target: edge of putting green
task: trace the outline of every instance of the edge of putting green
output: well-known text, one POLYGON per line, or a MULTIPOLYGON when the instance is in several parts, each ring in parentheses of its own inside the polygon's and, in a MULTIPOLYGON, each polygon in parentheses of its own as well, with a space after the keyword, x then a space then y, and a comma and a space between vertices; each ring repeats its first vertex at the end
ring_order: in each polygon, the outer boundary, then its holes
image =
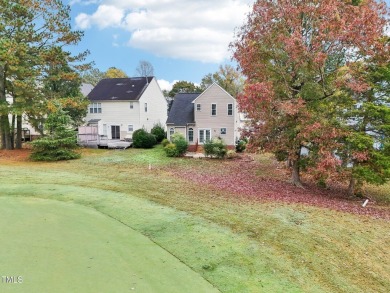
POLYGON ((1 276, 20 276, 23 282, 5 283, 2 277, 0 287, 2 292, 71 292, 137 292, 191 292, 195 287, 198 292, 218 292, 218 290, 178 259, 143 235, 121 222, 92 208, 77 203, 31 197, 0 196, 0 226, 1 236, 0 264, 7 264, 1 267, 1 276))

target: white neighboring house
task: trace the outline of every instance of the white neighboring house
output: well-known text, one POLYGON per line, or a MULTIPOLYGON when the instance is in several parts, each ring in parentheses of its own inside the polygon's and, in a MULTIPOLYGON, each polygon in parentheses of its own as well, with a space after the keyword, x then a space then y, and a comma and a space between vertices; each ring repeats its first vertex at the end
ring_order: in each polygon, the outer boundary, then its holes
MULTIPOLYGON (((29 141, 35 138, 40 137, 40 133, 29 123, 28 115, 24 114, 22 116, 22 137, 24 141, 29 141)), ((85 83, 82 83, 80 90, 83 96, 87 96, 91 91, 93 89, 93 85, 85 83)), ((13 102, 13 97, 7 94, 6 99, 6 100, 10 106, 13 102)), ((9 119, 11 122, 12 116, 13 115, 9 115, 9 119)))
MULTIPOLYGON (((87 126, 96 127, 99 138, 105 138, 109 140, 131 140, 133 132, 138 129, 145 128, 148 132, 156 124, 161 124, 163 127, 167 118, 167 102, 159 86, 155 77, 136 77, 132 78, 122 78, 104 79, 100 81, 88 95, 90 103, 85 121, 87 126)), ((83 128, 79 128, 79 136, 85 134, 81 132, 83 128)))

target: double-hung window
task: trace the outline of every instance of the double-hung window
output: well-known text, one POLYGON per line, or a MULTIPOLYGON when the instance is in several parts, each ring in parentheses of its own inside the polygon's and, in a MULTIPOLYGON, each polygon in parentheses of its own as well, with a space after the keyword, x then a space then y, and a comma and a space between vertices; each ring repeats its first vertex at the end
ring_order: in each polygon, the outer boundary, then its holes
POLYGON ((211 104, 211 114, 212 116, 216 116, 217 114, 217 104, 211 104))
POLYGON ((232 116, 233 114, 233 104, 228 104, 227 107, 227 112, 228 116, 232 116))
POLYGON ((101 103, 92 103, 91 105, 90 103, 89 109, 90 113, 102 113, 101 103))

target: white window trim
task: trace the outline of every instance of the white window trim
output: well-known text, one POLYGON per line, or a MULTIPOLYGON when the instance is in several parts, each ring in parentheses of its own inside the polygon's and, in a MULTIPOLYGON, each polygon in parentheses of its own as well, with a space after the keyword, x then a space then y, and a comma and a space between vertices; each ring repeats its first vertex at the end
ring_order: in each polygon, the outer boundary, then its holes
POLYGON ((216 103, 212 103, 211 106, 211 116, 217 116, 217 104, 216 103), (213 105, 215 105, 215 114, 213 114, 213 105))
POLYGON ((234 114, 233 109, 233 104, 232 103, 228 103, 227 106, 227 115, 229 116, 233 116, 233 112, 234 114), (229 105, 231 105, 231 114, 229 114, 229 105))
POLYGON ((189 142, 193 142, 194 140, 194 130, 191 126, 188 130, 188 140, 189 142), (190 134, 189 136, 190 133, 190 129, 192 132, 192 140, 190 140, 190 134))
POLYGON ((134 102, 130 102, 130 109, 133 109, 134 107, 134 102))
POLYGON ((202 104, 198 103, 196 105, 196 111, 200 112, 201 110, 201 105, 202 104), (198 108, 198 106, 199 106, 199 107, 198 108))
POLYGON ((134 131, 134 125, 132 124, 128 124, 128 127, 127 132, 129 133, 134 131), (129 130, 130 128, 131 125, 132 130, 129 130))
POLYGON ((169 136, 171 137, 175 132, 175 128, 173 127, 172 126, 169 130, 169 136))
POLYGON ((211 139, 211 129, 209 128, 201 128, 203 129, 198 129, 198 139, 200 144, 203 144, 207 139, 206 135, 206 131, 208 130, 210 134, 209 139, 211 139), (201 131, 204 131, 204 140, 202 143, 200 140, 201 135, 200 134, 201 131))
POLYGON ((92 114, 98 114, 102 113, 102 110, 101 103, 94 102, 89 105, 89 113, 92 114))
POLYGON ((148 112, 148 103, 144 103, 144 108, 145 112, 148 112))
POLYGON ((221 127, 220 130, 220 135, 226 135, 227 133, 227 127, 221 127), (222 129, 225 129, 225 133, 222 133, 222 129))

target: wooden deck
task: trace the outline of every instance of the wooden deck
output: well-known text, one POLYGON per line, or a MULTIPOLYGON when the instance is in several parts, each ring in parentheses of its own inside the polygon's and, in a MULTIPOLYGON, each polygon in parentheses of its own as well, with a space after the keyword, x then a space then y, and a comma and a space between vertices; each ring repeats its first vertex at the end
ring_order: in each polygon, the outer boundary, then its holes
POLYGON ((97 140, 79 140, 78 143, 80 146, 92 148, 99 148, 118 149, 126 149, 132 146, 132 142, 130 141, 113 140, 109 139, 99 139, 97 140))

